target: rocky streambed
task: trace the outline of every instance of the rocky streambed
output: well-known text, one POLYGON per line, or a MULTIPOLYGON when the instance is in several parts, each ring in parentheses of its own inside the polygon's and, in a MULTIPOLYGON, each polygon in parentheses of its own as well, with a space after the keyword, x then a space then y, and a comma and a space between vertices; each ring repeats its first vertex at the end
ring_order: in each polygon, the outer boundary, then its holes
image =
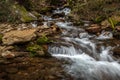
POLYGON ((0 61, 0 80, 71 80, 72 78, 68 75, 66 73, 63 69, 61 65, 65 64, 64 63, 60 61, 55 58, 38 58, 22 57, 16 57, 18 58, 10 59, 6 59, 8 60, 4 59, 4 61, 2 58, 0 61))
POLYGON ((119 27, 116 28, 117 34, 116 32, 116 36, 112 31, 112 29, 108 26, 106 26, 106 23, 101 25, 97 24, 90 23, 89 21, 83 21, 83 25, 81 26, 75 26, 72 21, 67 15, 69 14, 70 10, 69 8, 59 8, 56 10, 54 10, 52 14, 47 16, 43 15, 43 20, 42 24, 36 24, 39 22, 35 21, 30 23, 22 24, 15 24, 1 23, 0 26, 0 33, 1 31, 0 40, 0 79, 3 80, 81 80, 119 80, 120 76, 118 73, 119 73, 120 66, 119 62, 120 56, 120 52, 119 27))

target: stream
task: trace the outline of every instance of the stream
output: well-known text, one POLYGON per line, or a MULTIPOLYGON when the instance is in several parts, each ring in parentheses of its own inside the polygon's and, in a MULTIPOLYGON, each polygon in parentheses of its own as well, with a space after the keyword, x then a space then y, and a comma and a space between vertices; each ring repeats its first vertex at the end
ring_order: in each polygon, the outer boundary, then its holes
MULTIPOLYGON (((59 9, 53 11, 53 14, 59 14, 64 13, 65 15, 65 17, 53 18, 50 16, 44 16, 44 21, 45 19, 44 25, 46 25, 51 22, 55 22, 56 25, 62 29, 62 34, 60 35, 60 39, 57 40, 59 41, 52 43, 54 44, 49 45, 49 54, 50 52, 52 56, 57 58, 61 60, 69 62, 68 64, 64 64, 63 66, 65 71, 69 74, 75 79, 73 80, 120 80, 120 67, 119 60, 115 59, 114 58, 112 55, 112 49, 116 46, 104 45, 104 40, 108 40, 113 37, 111 32, 107 32, 110 34, 108 35, 103 35, 106 33, 102 32, 99 36, 88 34, 83 27, 74 26, 72 22, 66 20, 67 16, 70 12, 70 9, 68 8, 61 9, 57 8, 59 9), (63 21, 59 20, 61 19, 65 20, 63 21)), ((87 25, 87 23, 84 24, 87 25)))

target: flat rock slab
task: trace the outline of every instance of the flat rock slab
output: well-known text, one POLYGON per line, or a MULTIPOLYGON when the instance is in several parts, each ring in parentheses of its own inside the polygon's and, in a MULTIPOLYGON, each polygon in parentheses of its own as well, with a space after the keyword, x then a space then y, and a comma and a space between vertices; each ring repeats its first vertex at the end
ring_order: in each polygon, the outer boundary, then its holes
POLYGON ((11 31, 3 34, 3 36, 2 40, 3 44, 7 45, 11 45, 15 43, 27 42, 31 40, 36 37, 36 33, 35 35, 36 29, 28 29, 26 30, 21 30, 23 31, 15 30, 11 31))

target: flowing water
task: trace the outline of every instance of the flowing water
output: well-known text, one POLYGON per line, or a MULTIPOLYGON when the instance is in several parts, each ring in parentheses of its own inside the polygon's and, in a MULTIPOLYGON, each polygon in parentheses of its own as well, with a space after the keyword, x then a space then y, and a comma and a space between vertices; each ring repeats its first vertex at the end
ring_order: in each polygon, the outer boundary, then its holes
MULTIPOLYGON (((74 79, 75 80, 120 80, 120 65, 117 60, 114 59, 112 55, 112 51, 111 51, 114 47, 112 46, 104 45, 102 40, 110 40, 108 39, 112 38, 112 34, 110 32, 106 32, 110 34, 111 35, 104 35, 104 32, 102 32, 100 36, 91 35, 86 32, 83 28, 74 26, 72 23, 73 22, 63 21, 56 21, 56 25, 62 29, 62 31, 61 38, 56 42, 55 42, 49 46, 49 50, 48 50, 52 55, 53 56, 59 59, 64 60, 69 62, 69 64, 67 64, 63 65, 66 72, 71 75, 74 79)), ((64 12, 66 16, 70 11, 68 8, 66 8, 61 10, 59 9, 56 10, 52 13, 55 14, 62 13, 64 12)), ((46 22, 53 21, 55 20, 50 17, 46 17, 48 18, 45 18, 46 22)))

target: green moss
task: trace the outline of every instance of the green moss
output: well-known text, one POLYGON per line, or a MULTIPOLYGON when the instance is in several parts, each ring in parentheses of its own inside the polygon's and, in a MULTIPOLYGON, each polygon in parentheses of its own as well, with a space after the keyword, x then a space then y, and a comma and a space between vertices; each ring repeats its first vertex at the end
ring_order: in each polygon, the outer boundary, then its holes
POLYGON ((44 35, 43 36, 37 39, 37 43, 39 44, 43 44, 50 43, 52 41, 50 40, 44 35))
POLYGON ((17 5, 13 5, 13 9, 15 13, 17 10, 17 12, 20 16, 21 21, 24 22, 30 22, 38 19, 32 14, 25 9, 24 6, 17 5))
POLYGON ((111 27, 114 31, 116 26, 119 22, 118 21, 110 17, 109 19, 108 17, 108 21, 111 25, 111 27))
POLYGON ((94 23, 99 23, 103 21, 106 17, 104 16, 99 16, 94 19, 93 20, 94 23))
POLYGON ((37 56, 38 55, 37 52, 39 50, 43 50, 43 49, 40 45, 34 44, 36 45, 32 45, 27 47, 27 51, 31 52, 30 53, 30 56, 33 57, 37 56))

